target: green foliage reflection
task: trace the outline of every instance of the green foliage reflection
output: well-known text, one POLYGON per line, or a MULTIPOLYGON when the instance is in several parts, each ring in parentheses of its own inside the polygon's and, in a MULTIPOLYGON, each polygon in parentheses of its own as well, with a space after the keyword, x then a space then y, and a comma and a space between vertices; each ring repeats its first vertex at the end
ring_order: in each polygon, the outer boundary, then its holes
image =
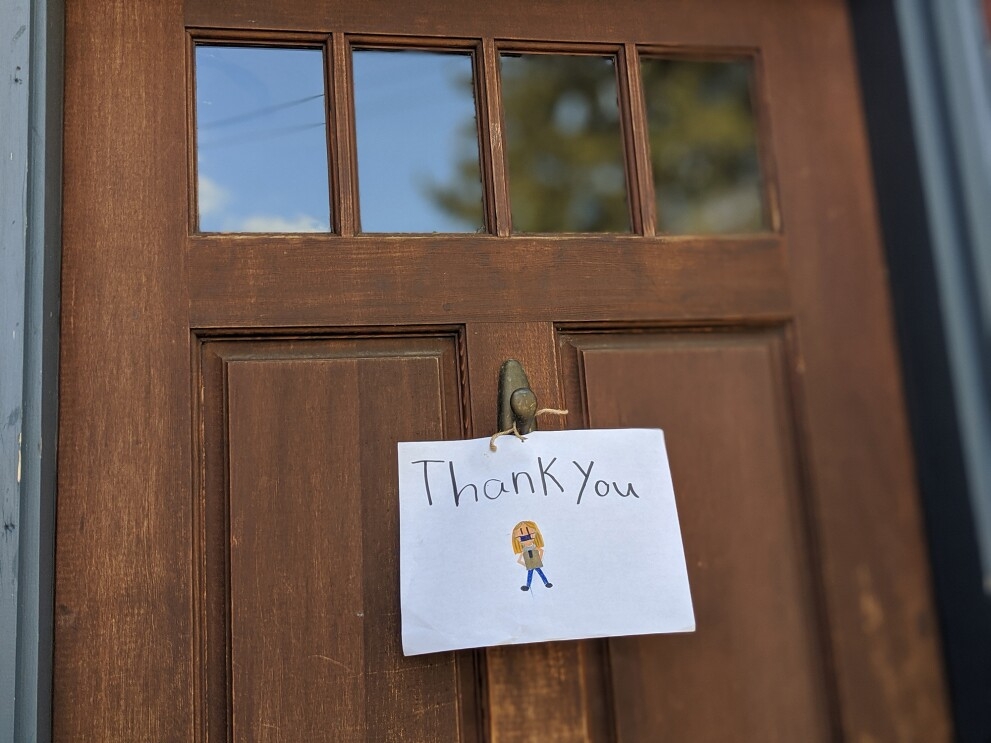
MULTIPOLYGON (((565 55, 502 56, 500 62, 513 230, 517 232, 628 232, 629 222, 615 68, 611 58, 565 55)), ((461 180, 432 190, 436 203, 460 216, 473 204, 466 196, 470 169, 465 166, 461 180)), ((474 137, 474 131, 464 135, 474 137)))
POLYGON ((750 64, 738 62, 710 62, 681 60, 645 59, 641 65, 648 119, 652 167, 660 231, 674 234, 760 231, 764 225, 755 126, 750 97, 750 64))
POLYGON ((513 230, 522 232, 628 232, 629 221, 614 64, 610 58, 548 55, 540 56, 503 57, 501 68, 513 230))
MULTIPOLYGON (((502 90, 513 229, 517 232, 629 232, 630 226, 615 67, 611 58, 571 55, 505 55, 501 57, 502 90)), ((765 227, 755 123, 750 96, 750 63, 647 58, 641 64, 659 229, 671 235, 760 231, 765 227)), ((477 161, 466 158, 459 164, 455 181, 431 186, 431 199, 451 215, 466 219, 477 212, 477 161)), ((466 128, 461 132, 466 144, 475 145, 476 130, 466 128)))

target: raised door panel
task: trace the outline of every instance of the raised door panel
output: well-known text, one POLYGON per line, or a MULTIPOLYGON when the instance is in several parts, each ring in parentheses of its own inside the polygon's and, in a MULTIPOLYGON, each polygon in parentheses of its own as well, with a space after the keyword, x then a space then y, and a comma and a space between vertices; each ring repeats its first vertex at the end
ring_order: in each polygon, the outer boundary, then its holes
POLYGON ((458 674, 472 675, 472 654, 443 654, 406 659, 400 641, 396 441, 463 436, 457 335, 444 338, 266 341, 231 341, 204 344, 203 624, 207 725, 220 740, 228 730, 233 741, 459 740, 462 726, 458 674))
POLYGON ((665 430, 696 613, 697 631, 692 634, 618 638, 607 641, 618 740, 672 739, 698 741, 811 741, 831 739, 824 641, 818 619, 812 544, 805 527, 805 508, 781 332, 767 331, 719 333, 572 334, 563 337, 569 406, 582 411, 590 428, 659 427, 665 430))

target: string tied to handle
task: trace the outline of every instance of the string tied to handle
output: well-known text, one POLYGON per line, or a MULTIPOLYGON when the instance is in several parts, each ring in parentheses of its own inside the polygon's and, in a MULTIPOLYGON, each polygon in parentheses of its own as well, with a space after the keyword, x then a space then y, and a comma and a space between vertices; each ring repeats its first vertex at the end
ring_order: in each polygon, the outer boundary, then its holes
MULTIPOLYGON (((497 432, 490 438, 489 449, 493 452, 497 451, 495 440, 501 436, 508 435, 512 435, 521 441, 525 441, 526 437, 520 433, 515 422, 513 426, 506 430, 497 432)), ((539 416, 544 414, 564 416, 570 412, 566 409, 543 408, 536 411, 535 416, 539 416)))

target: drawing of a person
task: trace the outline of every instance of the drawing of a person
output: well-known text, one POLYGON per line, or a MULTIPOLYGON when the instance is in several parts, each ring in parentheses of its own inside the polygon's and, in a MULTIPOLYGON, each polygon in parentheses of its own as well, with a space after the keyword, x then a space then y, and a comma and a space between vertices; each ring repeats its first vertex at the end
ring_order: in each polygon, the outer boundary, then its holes
POLYGON ((550 588, 554 585, 548 581, 542 569, 543 565, 542 558, 544 551, 544 541, 538 526, 532 521, 521 521, 514 528, 512 534, 512 542, 513 550, 517 556, 517 562, 527 569, 527 578, 526 585, 520 587, 522 591, 529 591, 534 570, 538 573, 546 588, 550 588))

